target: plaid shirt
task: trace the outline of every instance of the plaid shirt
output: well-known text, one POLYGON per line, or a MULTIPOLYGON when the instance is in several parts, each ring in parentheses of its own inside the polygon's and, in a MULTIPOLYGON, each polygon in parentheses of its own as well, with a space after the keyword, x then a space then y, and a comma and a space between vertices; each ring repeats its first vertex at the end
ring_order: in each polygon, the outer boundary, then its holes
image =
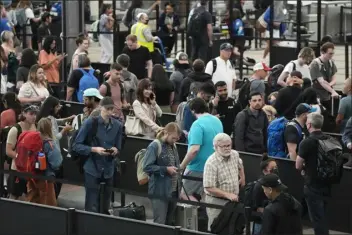
POLYGON ((210 188, 214 187, 229 193, 233 193, 238 195, 239 191, 239 170, 243 168, 242 160, 240 159, 237 151, 232 150, 230 158, 226 158, 219 156, 216 152, 209 157, 205 164, 203 180, 204 190, 206 194, 211 195, 206 189, 208 187, 210 188))

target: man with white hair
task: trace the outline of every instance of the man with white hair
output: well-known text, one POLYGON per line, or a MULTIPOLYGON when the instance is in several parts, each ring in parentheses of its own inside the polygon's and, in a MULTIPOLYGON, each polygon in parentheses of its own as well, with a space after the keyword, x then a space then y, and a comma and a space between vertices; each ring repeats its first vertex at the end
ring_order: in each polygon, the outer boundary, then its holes
MULTIPOLYGON (((245 175, 242 161, 239 156, 238 152, 232 149, 232 141, 230 136, 224 133, 221 133, 216 135, 213 141, 215 152, 208 159, 205 164, 203 179, 204 190, 206 195, 205 202, 213 204, 224 205, 229 201, 238 201, 239 188, 245 186, 245 175)), ((208 222, 208 228, 210 231, 210 227, 216 217, 220 214, 221 209, 207 208, 208 222)))
POLYGON ((145 13, 139 13, 137 16, 138 22, 132 26, 131 31, 131 35, 136 35, 137 39, 139 45, 146 47, 152 55, 152 58, 155 50, 154 45, 154 41, 156 41, 160 38, 152 35, 152 31, 149 25, 148 26, 149 19, 148 15, 145 13))

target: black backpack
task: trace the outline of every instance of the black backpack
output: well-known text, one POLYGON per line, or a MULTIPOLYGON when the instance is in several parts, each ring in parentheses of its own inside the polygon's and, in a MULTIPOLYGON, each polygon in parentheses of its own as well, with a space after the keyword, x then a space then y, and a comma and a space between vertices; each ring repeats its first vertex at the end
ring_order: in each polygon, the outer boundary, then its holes
POLYGON ((243 235, 244 230, 245 226, 245 216, 244 212, 245 208, 243 203, 237 202, 230 202, 226 203, 224 208, 213 222, 211 226, 211 233, 217 234, 220 235, 243 235))
POLYGON ((195 9, 189 21, 187 31, 188 35, 194 37, 199 37, 204 30, 205 24, 204 26, 203 14, 206 12, 202 10, 201 11, 198 7, 197 9, 195 9))
MULTIPOLYGON (((212 59, 211 62, 212 60, 213 68, 212 75, 216 72, 217 68, 217 63, 216 59, 212 59)), ((232 68, 235 69, 235 66, 232 60, 228 60, 229 63, 231 63, 232 68)))
MULTIPOLYGON (((279 78, 285 67, 284 65, 280 64, 278 64, 273 67, 271 72, 268 78, 268 84, 270 88, 271 92, 273 92, 279 90, 279 87, 277 83, 279 78)), ((295 70, 295 67, 294 68, 295 70)))
POLYGON ((249 102, 248 103, 250 92, 251 82, 248 78, 244 78, 243 81, 243 83, 239 91, 237 103, 242 111, 244 109, 248 106, 249 102))
POLYGON ((317 139, 318 143, 317 169, 317 173, 316 177, 320 180, 329 184, 338 184, 342 178, 344 158, 343 155, 343 149, 341 145, 338 140, 333 137, 324 135, 322 138, 317 139))
POLYGON ((244 198, 243 202, 246 208, 247 207, 253 208, 253 191, 255 186, 257 182, 258 181, 252 181, 254 182, 250 182, 245 185, 244 190, 244 198))
MULTIPOLYGON (((17 123, 13 126, 8 126, 2 129, 1 132, 0 138, 1 148, 1 155, 6 157, 4 158, 3 158, 7 163, 11 165, 12 159, 6 155, 6 147, 8 134, 11 128, 14 127, 17 129, 17 140, 18 138, 22 132, 22 130, 21 126, 17 123)), ((2 161, 0 164, 3 164, 2 161)))
MULTIPOLYGON (((78 152, 74 151, 73 147, 76 141, 77 136, 81 127, 81 120, 82 119, 78 118, 78 125, 79 129, 74 131, 71 136, 69 140, 69 142, 68 151, 70 155, 72 160, 78 165, 80 172, 81 173, 83 173, 83 167, 86 161, 89 159, 90 155, 82 155, 78 152)), ((93 119, 92 128, 89 132, 85 141, 85 144, 90 146, 95 138, 96 138, 96 134, 98 129, 98 118, 94 117, 93 119)), ((95 165, 97 168, 96 162, 94 158, 92 158, 95 165)))

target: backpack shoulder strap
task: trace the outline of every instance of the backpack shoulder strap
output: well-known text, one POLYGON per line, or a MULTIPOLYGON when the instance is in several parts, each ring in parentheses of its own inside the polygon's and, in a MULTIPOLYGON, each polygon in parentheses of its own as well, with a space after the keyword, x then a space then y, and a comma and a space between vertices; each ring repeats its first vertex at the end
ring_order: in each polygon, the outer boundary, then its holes
POLYGON ((17 140, 18 138, 22 132, 22 128, 17 122, 14 126, 17 130, 17 140))
POLYGON ((296 65, 294 61, 290 62, 293 64, 293 68, 292 71, 296 71, 296 65))
POLYGON ((212 59, 211 62, 212 60, 213 69, 212 76, 216 71, 217 67, 217 63, 216 59, 212 59))
POLYGON ((111 87, 109 83, 105 81, 103 84, 104 85, 105 85, 107 89, 106 92, 106 96, 109 96, 110 98, 111 94, 111 87))
POLYGON ((119 82, 120 92, 121 101, 123 104, 124 98, 125 100, 124 94, 124 90, 123 83, 121 81, 119 82))
POLYGON ((79 114, 77 117, 78 129, 80 129, 82 125, 82 120, 83 114, 79 114))

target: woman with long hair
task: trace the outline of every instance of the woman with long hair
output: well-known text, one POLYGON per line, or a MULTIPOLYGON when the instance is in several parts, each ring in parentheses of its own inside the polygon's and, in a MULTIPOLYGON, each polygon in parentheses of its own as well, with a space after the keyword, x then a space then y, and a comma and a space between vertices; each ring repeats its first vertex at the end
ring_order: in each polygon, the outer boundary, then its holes
POLYGON ((78 63, 78 58, 80 54, 87 54, 87 51, 89 47, 89 38, 87 37, 83 34, 79 34, 77 38, 76 37, 76 42, 77 48, 74 53, 72 57, 69 74, 73 71, 72 70, 79 68, 78 63))
POLYGON ((156 118, 162 116, 162 111, 156 102, 156 97, 153 92, 153 88, 152 84, 149 79, 144 79, 139 82, 136 95, 137 95, 137 99, 133 103, 133 110, 136 117, 140 119, 144 135, 149 137, 154 138, 157 132, 162 128, 156 122, 156 118))
POLYGON ((42 67, 44 70, 46 77, 47 81, 51 83, 59 83, 60 81, 59 73, 60 63, 64 58, 66 54, 57 55, 56 48, 56 43, 57 43, 54 37, 50 35, 44 39, 43 48, 40 52, 39 55, 39 63, 42 67))
POLYGON ((1 129, 7 126, 11 126, 15 125, 18 121, 19 120, 19 116, 21 113, 21 106, 20 102, 17 97, 17 95, 13 92, 7 92, 2 98, 2 103, 3 103, 6 110, 2 112, 1 111, 0 126, 1 129))
POLYGON ((26 21, 24 27, 23 25, 24 30, 23 32, 23 28, 21 34, 22 36, 24 32, 25 33, 26 43, 27 48, 31 48, 32 50, 32 40, 33 34, 31 26, 31 21, 32 21, 36 23, 40 22, 41 18, 36 18, 33 11, 33 7, 31 2, 27 0, 21 0, 18 5, 17 8, 18 10, 23 9, 25 10, 26 21))
MULTIPOLYGON (((181 183, 177 173, 180 166, 180 161, 175 143, 178 141, 182 132, 179 126, 174 122, 166 124, 165 128, 161 129, 158 133, 155 140, 148 146, 144 158, 143 169, 149 176, 149 181, 148 185, 149 187, 148 194, 157 197, 171 198, 178 199, 181 188, 181 183)), ((176 206, 176 202, 170 202, 158 199, 151 199, 152 205, 154 221, 155 223, 172 225, 175 213, 176 206)))
POLYGON ((130 31, 133 24, 137 23, 137 15, 141 13, 144 13, 148 15, 154 10, 155 10, 157 5, 160 5, 160 0, 156 0, 148 9, 143 9, 143 1, 141 0, 132 0, 131 6, 127 9, 123 17, 122 22, 124 22, 125 26, 128 27, 130 33, 130 31))
POLYGON ((35 53, 32 49, 28 48, 27 48, 23 50, 21 59, 18 70, 17 69, 16 80, 16 87, 18 91, 24 83, 27 82, 29 71, 32 66, 38 63, 37 57, 35 53))
MULTIPOLYGON (((15 91, 16 79, 16 75, 19 63, 19 59, 17 58, 17 54, 14 45, 14 36, 13 32, 9 31, 3 31, 1 34, 1 42, 2 42, 1 46, 4 50, 4 56, 7 58, 6 63, 7 66, 2 70, 2 84, 6 84, 4 88, 11 91, 15 91)), ((3 86, 2 89, 4 89, 3 86)))
MULTIPOLYGON (((55 143, 54 138, 52 131, 52 125, 50 119, 46 118, 41 118, 38 123, 38 130, 40 134, 43 141, 43 152, 45 155, 47 162, 47 168, 44 173, 45 176, 55 177, 55 173, 60 167, 62 163, 62 158, 61 154, 60 149, 55 143)), ((55 187, 54 182, 47 180, 32 179, 27 182, 27 201, 45 205, 57 206, 57 199, 55 195, 55 187)))
POLYGON ((113 55, 113 34, 111 34, 112 30, 113 30, 114 24, 115 19, 112 16, 112 8, 111 4, 107 4, 103 3, 101 7, 100 14, 100 19, 98 27, 100 32, 103 32, 103 34, 99 34, 99 42, 101 46, 101 63, 110 63, 110 61, 113 55))
POLYGON ((173 84, 169 79, 162 65, 158 64, 155 64, 152 71, 151 81, 153 82, 154 90, 156 97, 156 102, 162 109, 163 110, 168 110, 169 113, 174 100, 174 89, 173 84))
POLYGON ((27 82, 23 84, 19 91, 18 97, 21 103, 35 103, 37 104, 43 102, 50 95, 48 89, 47 90, 47 85, 43 68, 40 65, 36 64, 30 68, 28 80, 27 82))

